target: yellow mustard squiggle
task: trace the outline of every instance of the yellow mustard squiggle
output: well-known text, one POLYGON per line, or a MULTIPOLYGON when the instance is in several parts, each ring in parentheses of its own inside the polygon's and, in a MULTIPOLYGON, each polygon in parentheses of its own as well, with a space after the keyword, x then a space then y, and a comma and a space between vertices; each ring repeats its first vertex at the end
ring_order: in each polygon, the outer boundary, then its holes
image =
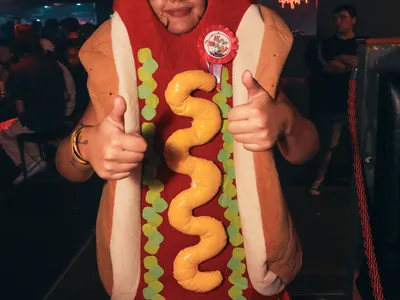
POLYGON ((218 255, 226 245, 227 239, 224 227, 220 221, 208 216, 194 217, 192 213, 194 209, 207 203, 215 196, 221 185, 221 172, 213 162, 191 156, 189 152, 190 148, 207 143, 219 132, 222 123, 220 111, 215 103, 199 98, 195 98, 190 95, 192 91, 199 89, 209 92, 214 89, 216 83, 214 76, 203 71, 196 70, 181 73, 175 76, 168 86, 165 94, 167 103, 176 115, 189 117, 193 118, 192 127, 179 130, 173 133, 166 143, 164 153, 168 167, 177 173, 188 175, 192 180, 191 187, 177 195, 171 202, 168 215, 171 226, 184 234, 201 236, 199 244, 181 250, 174 261, 174 277, 182 287, 188 290, 198 292, 207 292, 213 290, 221 284, 223 279, 221 271, 200 272, 197 265, 218 255))

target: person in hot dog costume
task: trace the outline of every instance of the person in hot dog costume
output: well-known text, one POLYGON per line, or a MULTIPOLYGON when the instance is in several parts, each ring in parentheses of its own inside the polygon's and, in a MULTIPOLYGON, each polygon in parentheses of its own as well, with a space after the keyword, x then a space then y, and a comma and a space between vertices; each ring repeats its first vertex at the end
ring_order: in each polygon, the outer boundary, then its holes
POLYGON ((286 299, 285 286, 293 280, 300 268, 302 252, 296 232, 282 194, 271 148, 277 145, 288 160, 300 164, 315 155, 318 147, 318 139, 314 126, 300 115, 277 88, 281 71, 292 44, 291 32, 274 12, 249 0, 114 0, 115 13, 111 20, 102 25, 83 47, 80 56, 89 75, 88 86, 91 102, 80 124, 58 149, 57 164, 59 172, 69 180, 79 182, 86 180, 95 172, 106 180, 98 214, 97 229, 97 251, 100 276, 107 291, 114 300, 157 299, 286 299))

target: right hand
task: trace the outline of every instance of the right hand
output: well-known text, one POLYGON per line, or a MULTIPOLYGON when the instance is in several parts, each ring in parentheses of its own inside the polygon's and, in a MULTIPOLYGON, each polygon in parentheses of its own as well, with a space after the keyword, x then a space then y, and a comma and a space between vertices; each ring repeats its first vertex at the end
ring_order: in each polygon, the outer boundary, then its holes
POLYGON ((88 141, 84 151, 81 151, 83 158, 88 161, 96 173, 102 178, 106 180, 119 180, 128 177, 133 170, 138 167, 144 158, 144 154, 147 148, 147 144, 144 138, 138 134, 126 134, 124 124, 124 114, 126 110, 126 105, 125 100, 121 97, 117 97, 114 101, 113 110, 100 124, 94 127, 89 127, 82 131, 82 141, 88 141))

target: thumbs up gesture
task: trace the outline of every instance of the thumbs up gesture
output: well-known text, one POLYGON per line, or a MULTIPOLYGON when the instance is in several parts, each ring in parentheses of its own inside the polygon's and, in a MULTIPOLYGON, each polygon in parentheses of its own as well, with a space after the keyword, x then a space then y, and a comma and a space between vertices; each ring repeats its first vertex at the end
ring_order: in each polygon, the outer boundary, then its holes
POLYGON ((275 101, 268 93, 253 77, 252 73, 248 70, 243 73, 242 80, 248 91, 248 103, 234 107, 230 111, 228 115, 229 124, 228 129, 233 135, 236 141, 243 144, 244 148, 250 151, 264 151, 272 148, 277 142, 279 138, 290 133, 294 124, 295 114, 292 108, 285 103, 275 101))
POLYGON ((83 139, 87 141, 85 150, 82 154, 84 158, 88 161, 96 173, 102 178, 108 180, 117 180, 125 178, 129 176, 132 170, 139 166, 143 159, 147 144, 143 137, 138 134, 126 134, 124 126, 124 114, 126 110, 126 105, 125 100, 121 97, 117 97, 114 101, 113 111, 98 125, 83 131, 83 139))

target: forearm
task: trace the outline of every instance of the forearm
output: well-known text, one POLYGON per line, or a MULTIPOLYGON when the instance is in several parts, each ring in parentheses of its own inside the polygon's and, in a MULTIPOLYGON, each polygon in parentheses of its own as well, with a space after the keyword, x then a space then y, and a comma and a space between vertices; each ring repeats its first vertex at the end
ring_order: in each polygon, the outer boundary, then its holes
POLYGON ((323 73, 330 74, 342 74, 351 71, 351 68, 347 66, 343 63, 337 60, 333 60, 331 61, 330 61, 324 66, 323 73))
POLYGON ((72 148, 70 138, 68 137, 61 143, 58 149, 56 157, 56 164, 58 172, 66 179, 72 182, 83 182, 88 180, 92 176, 94 172, 90 165, 84 165, 80 163, 73 158, 72 152, 72 148))
MULTIPOLYGON (((64 177, 68 180, 74 182, 83 182, 87 180, 92 176, 94 172, 90 165, 84 165, 80 163, 73 158, 72 151, 72 147, 70 137, 68 137, 61 143, 58 149, 56 157, 56 164, 58 172, 64 177)), ((75 130, 79 129, 81 126, 94 125, 98 123, 97 119, 96 114, 91 103, 90 103, 78 126, 75 130)), ((89 138, 88 139, 87 133, 90 128, 84 128, 81 132, 79 139, 78 147, 81 154, 83 158, 87 160, 87 155, 86 150, 89 138)))
POLYGON ((350 69, 354 67, 356 62, 357 58, 356 56, 348 55, 341 55, 337 57, 334 59, 344 64, 347 68, 351 68, 350 69))
POLYGON ((281 152, 285 159, 294 164, 302 164, 310 160, 318 153, 319 149, 319 140, 318 133, 313 123, 299 114, 297 113, 296 121, 295 121, 292 132, 291 132, 278 141, 278 146, 281 152))

